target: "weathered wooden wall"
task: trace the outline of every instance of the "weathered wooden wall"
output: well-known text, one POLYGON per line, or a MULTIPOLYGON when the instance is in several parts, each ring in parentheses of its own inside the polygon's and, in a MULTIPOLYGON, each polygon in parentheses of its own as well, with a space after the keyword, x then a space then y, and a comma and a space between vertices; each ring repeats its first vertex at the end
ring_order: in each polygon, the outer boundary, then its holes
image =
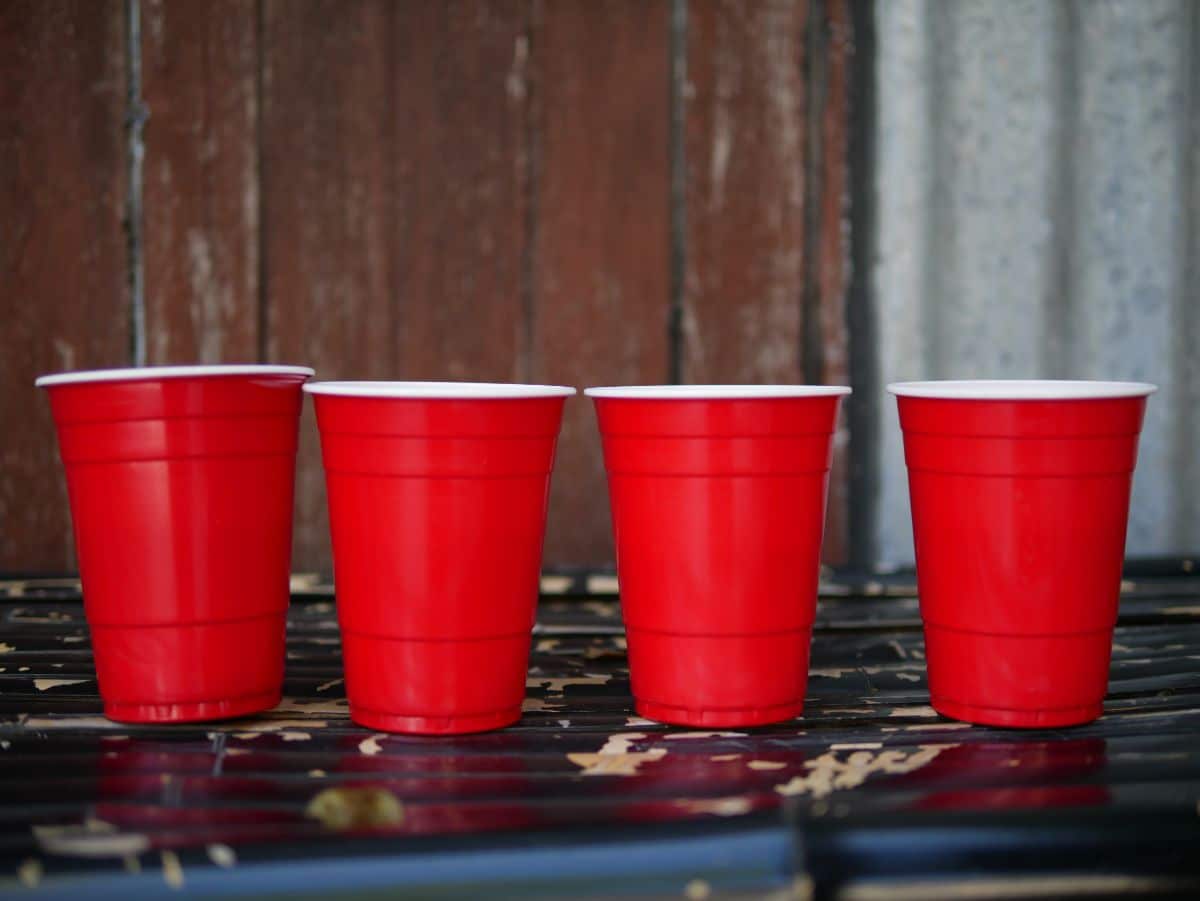
MULTIPOLYGON (((0 5, 0 298, 5 324, 0 361, 0 570, 61 570, 73 567, 68 515, 46 402, 31 387, 39 372, 103 365, 261 360, 313 364, 321 377, 535 380, 576 385, 672 381, 847 381, 846 144, 853 42, 847 0, 470 0, 411 2, 384 0, 21 0, 0 5)), ((554 480, 547 564, 606 564, 612 554, 600 448, 588 402, 569 403, 554 480)), ((295 568, 329 570, 329 554, 316 432, 306 417, 298 482, 295 568)), ((832 487, 827 560, 846 556, 846 478, 840 452, 832 487)))

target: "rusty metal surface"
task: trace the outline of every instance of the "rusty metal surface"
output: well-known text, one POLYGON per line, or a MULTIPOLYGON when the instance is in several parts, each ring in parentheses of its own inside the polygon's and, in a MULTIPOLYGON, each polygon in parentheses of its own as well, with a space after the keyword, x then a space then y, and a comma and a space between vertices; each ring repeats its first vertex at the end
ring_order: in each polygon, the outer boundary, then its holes
POLYGON ((1162 388, 1149 405, 1132 501, 1129 554, 1193 554, 1200 546, 1200 414, 1200 305, 1196 297, 1198 147, 1196 48, 1200 39, 1200 6, 1188 0, 1054 0, 891 0, 875 4, 877 123, 872 137, 877 165, 872 177, 876 211, 870 277, 877 320, 878 378, 857 393, 880 397, 876 413, 879 442, 869 450, 880 473, 875 537, 880 561, 912 563, 907 484, 895 404, 880 394, 887 381, 932 378, 1081 378, 1150 380, 1162 388))
POLYGON ((323 893, 354 888, 455 896, 628 894, 679 897, 930 897, 933 890, 1027 897, 1192 891, 1200 874, 1200 669, 1200 581, 1165 563, 1126 583, 1105 716, 1089 726, 1045 731, 1010 731, 968 726, 938 717, 928 705, 916 598, 905 577, 826 583, 814 640, 808 704, 803 718, 762 729, 701 731, 663 727, 632 714, 625 650, 611 576, 582 574, 546 577, 522 722, 504 731, 452 738, 388 736, 356 727, 347 719, 333 597, 319 579, 295 579, 284 704, 262 717, 164 728, 121 725, 103 719, 76 582, 0 581, 0 892, 34 888, 33 897, 71 896, 86 879, 89 895, 323 893))

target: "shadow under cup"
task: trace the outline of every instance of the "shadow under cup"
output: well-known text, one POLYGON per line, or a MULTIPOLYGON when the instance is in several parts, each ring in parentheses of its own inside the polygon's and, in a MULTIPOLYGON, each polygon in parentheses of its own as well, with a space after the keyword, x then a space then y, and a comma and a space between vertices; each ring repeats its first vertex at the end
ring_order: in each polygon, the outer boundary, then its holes
POLYGON ((1116 622, 1132 479, 1146 399, 1155 387, 1139 383, 1027 381, 906 383, 888 386, 897 396, 909 476, 918 583, 932 706, 946 716, 975 723, 1011 727, 1054 727, 1089 722, 1100 715, 1106 692, 1113 631, 1116 622))
POLYGON ((295 366, 245 366, 168 367, 69 373, 41 378, 37 384, 48 390, 68 486, 85 606, 106 717, 131 722, 195 721, 237 716, 274 707, 281 697, 292 533, 294 470, 302 384, 313 370, 295 366))
POLYGON ((428 734, 473 732, 503 727, 519 719, 524 698, 530 641, 536 610, 550 476, 565 398, 575 389, 547 386, 414 382, 326 382, 307 386, 315 401, 328 493, 338 611, 350 714, 357 723, 379 730, 428 734))
POLYGON ((616 541, 618 573, 637 713, 667 723, 708 727, 760 725, 795 717, 803 710, 818 580, 832 439, 839 403, 847 388, 804 386, 649 386, 591 389, 602 435, 616 541))

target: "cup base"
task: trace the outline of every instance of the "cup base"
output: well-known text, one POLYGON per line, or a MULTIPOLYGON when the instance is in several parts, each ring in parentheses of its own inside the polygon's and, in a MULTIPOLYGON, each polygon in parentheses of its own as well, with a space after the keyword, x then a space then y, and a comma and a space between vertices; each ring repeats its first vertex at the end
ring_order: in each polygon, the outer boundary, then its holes
POLYGON ((268 710, 276 706, 281 701, 281 691, 276 691, 221 700, 154 704, 150 703, 104 703, 104 715, 110 720, 127 723, 176 723, 228 719, 268 710))
POLYGON ((517 707, 489 713, 460 716, 424 716, 393 714, 350 706, 349 710, 350 718, 357 724, 378 731, 409 734, 432 735, 464 734, 499 729, 516 723, 521 718, 521 708, 517 707))
POLYGON ((691 709, 635 699, 635 711, 639 716, 660 722, 673 725, 713 727, 756 726, 769 724, 791 719, 800 715, 803 709, 803 701, 766 707, 756 707, 729 709, 691 709))
POLYGON ((1098 703, 1066 708, 1042 710, 1022 710, 972 705, 934 696, 930 705, 940 714, 960 721, 983 725, 1013 728, 1047 728, 1085 724, 1098 718, 1103 713, 1103 704, 1098 703))

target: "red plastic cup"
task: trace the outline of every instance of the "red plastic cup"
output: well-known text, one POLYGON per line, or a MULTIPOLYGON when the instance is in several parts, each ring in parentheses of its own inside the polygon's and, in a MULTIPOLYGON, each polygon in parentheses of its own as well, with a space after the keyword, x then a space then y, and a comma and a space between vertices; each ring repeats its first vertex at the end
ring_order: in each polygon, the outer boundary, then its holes
POLYGON ((538 590, 550 476, 565 398, 576 390, 557 386, 429 382, 324 382, 305 386, 314 397, 326 476, 335 569, 335 583, 350 715, 359 724, 385 731, 426 734, 466 733, 503 727, 520 719, 538 590))
POLYGON ((164 367, 76 372, 40 377, 35 384, 48 389, 66 476, 85 606, 105 716, 124 722, 180 722, 234 717, 273 707, 281 696, 292 529, 294 469, 302 384, 313 372, 303 367, 246 365, 164 367))
POLYGON ((944 715, 969 722, 1008 727, 1054 727, 1088 722, 1101 715, 1117 612, 1132 477, 1147 397, 1156 387, 1139 383, 1063 381, 951 381, 895 384, 909 476, 918 581, 932 706, 944 715))
POLYGON ((602 435, 614 526, 623 617, 626 625, 635 708, 641 716, 668 723, 698 726, 749 726, 784 720, 801 714, 807 682, 809 649, 815 609, 833 431, 843 387, 714 385, 591 388, 602 435))

